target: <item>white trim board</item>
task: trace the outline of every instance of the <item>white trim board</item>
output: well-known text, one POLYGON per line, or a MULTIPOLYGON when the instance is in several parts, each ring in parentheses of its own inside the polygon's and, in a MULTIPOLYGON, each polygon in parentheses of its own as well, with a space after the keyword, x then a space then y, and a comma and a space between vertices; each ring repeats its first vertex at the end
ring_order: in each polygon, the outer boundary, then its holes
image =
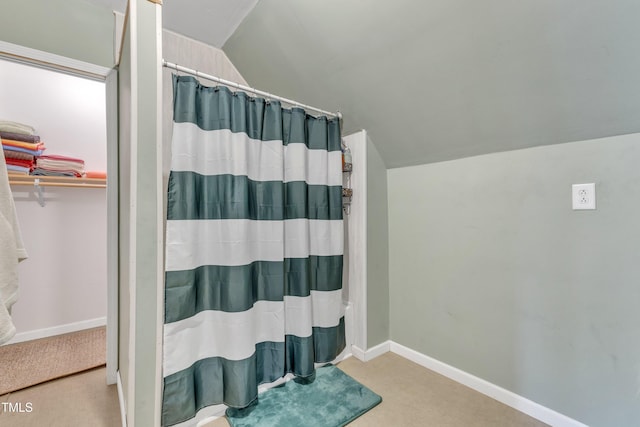
POLYGON ((106 368, 107 384, 114 384, 117 380, 119 345, 118 331, 119 327, 119 257, 118 253, 119 249, 119 210, 118 206, 119 200, 118 190, 119 186, 118 166, 118 73, 115 69, 107 77, 105 84, 107 108, 107 174, 108 178, 107 185, 107 299, 107 345, 106 368))
POLYGON ((122 427, 127 427, 126 413, 125 402, 124 398, 122 382, 119 369, 116 373, 116 381, 118 397, 121 419, 122 427))
POLYGON ((392 341, 388 341, 365 352, 365 358, 369 355, 368 361, 381 354, 380 351, 384 346, 388 346, 390 351, 472 389, 545 423, 555 427, 589 427, 584 424, 528 399, 478 377, 392 341))
POLYGON ((390 351, 390 345, 391 341, 386 341, 373 347, 366 351, 365 351, 354 345, 352 345, 352 352, 355 357, 363 362, 367 362, 381 355, 390 351))
POLYGON ((366 213, 367 197, 366 179, 367 169, 367 138, 366 131, 362 130, 342 138, 344 142, 350 149, 353 159, 353 163, 357 166, 350 175, 351 183, 354 193, 351 203, 351 212, 345 219, 348 228, 347 239, 348 253, 344 254, 348 257, 348 286, 349 298, 353 313, 351 325, 347 325, 352 331, 350 344, 355 344, 359 349, 367 348, 367 309, 366 305, 367 297, 367 260, 366 256, 367 246, 367 217, 366 213))
POLYGON ((111 68, 101 66, 47 52, 18 45, 0 40, 0 55, 18 62, 22 62, 72 74, 100 80, 104 80, 111 70, 111 68))
POLYGON ((7 344, 13 344, 38 339, 64 334, 106 325, 106 317, 101 317, 99 318, 91 319, 52 327, 34 330, 16 334, 7 344))

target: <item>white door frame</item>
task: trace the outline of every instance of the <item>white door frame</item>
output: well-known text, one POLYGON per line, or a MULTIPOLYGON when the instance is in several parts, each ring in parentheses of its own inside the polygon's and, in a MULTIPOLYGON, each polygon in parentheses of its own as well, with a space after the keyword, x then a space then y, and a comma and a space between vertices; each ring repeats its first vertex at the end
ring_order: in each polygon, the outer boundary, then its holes
POLYGON ((119 201, 118 190, 119 186, 118 171, 118 72, 113 68, 105 79, 107 127, 107 259, 107 347, 106 367, 107 384, 113 384, 117 382, 118 371, 119 295, 119 260, 119 201))
POLYGON ((108 178, 107 191, 107 355, 106 362, 107 384, 116 384, 118 361, 118 204, 118 141, 117 133, 118 127, 117 116, 117 72, 113 69, 14 44, 0 41, 0 56, 15 61, 76 76, 105 82, 107 122, 107 174, 108 178))

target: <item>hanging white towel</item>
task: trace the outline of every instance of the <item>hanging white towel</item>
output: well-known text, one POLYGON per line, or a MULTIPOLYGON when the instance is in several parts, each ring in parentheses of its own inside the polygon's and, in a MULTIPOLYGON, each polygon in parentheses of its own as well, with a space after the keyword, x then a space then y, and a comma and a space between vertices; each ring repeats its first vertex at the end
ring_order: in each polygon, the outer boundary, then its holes
POLYGON ((10 340, 15 334, 15 329, 11 317, 11 307, 18 299, 18 281, 17 270, 18 262, 28 257, 22 241, 13 199, 9 184, 7 171, 3 151, 0 149, 0 346, 10 340))

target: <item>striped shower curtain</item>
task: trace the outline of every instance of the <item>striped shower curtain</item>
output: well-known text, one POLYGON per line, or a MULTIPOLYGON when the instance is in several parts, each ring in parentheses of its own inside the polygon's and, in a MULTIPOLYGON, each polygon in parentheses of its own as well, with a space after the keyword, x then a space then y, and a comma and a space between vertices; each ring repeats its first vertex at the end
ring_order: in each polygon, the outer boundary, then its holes
POLYGON ((169 179, 166 233, 164 346, 162 425, 196 424, 198 411, 221 402, 231 407, 245 407, 256 399, 258 384, 271 382, 289 373, 303 377, 313 375, 315 363, 331 361, 345 348, 342 290, 343 236, 341 185, 342 181, 339 120, 312 117, 299 108, 283 109, 279 102, 267 101, 221 87, 205 87, 191 76, 174 76, 174 115, 171 174, 169 179))

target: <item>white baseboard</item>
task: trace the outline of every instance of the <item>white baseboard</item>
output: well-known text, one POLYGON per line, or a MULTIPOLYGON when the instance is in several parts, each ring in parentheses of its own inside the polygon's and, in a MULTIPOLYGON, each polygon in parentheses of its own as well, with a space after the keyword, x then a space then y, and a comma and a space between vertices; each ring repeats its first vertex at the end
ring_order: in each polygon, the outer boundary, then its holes
POLYGON ((390 351, 390 347, 391 341, 386 341, 373 347, 366 351, 365 351, 354 345, 352 345, 352 354, 358 359, 364 362, 369 361, 381 355, 390 351))
POLYGON ((116 381, 120 411, 122 427, 127 427, 126 412, 122 383, 119 369, 117 372, 117 377, 116 381))
POLYGON ((12 344, 63 334, 106 325, 106 317, 101 317, 99 318, 91 319, 83 321, 60 325, 52 327, 18 333, 6 344, 12 344))
POLYGON ((553 427, 589 427, 584 424, 494 384, 454 367, 406 347, 391 341, 390 344, 390 351, 399 355, 411 361, 475 390, 553 427))
POLYGON ((365 362, 365 351, 361 349, 355 345, 352 345, 351 348, 352 355, 358 359, 359 360, 365 362))

